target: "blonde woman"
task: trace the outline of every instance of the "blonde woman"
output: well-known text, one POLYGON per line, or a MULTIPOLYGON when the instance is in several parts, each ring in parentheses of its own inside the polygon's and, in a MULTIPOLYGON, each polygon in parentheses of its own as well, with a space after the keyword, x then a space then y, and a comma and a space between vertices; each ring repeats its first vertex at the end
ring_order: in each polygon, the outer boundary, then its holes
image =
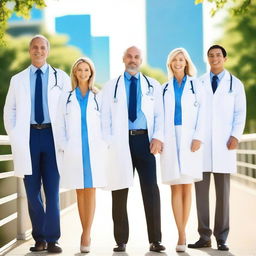
POLYGON ((192 183, 202 179, 202 145, 204 129, 204 112, 202 90, 196 80, 191 79, 196 74, 196 70, 186 50, 182 48, 177 48, 169 53, 167 60, 167 68, 169 77, 169 81, 163 85, 163 94, 165 118, 164 145, 161 157, 162 181, 166 184, 171 185, 172 199, 172 207, 178 231, 178 242, 176 248, 177 253, 186 251, 186 237, 185 230, 188 219, 191 206, 191 189, 192 183))
POLYGON ((93 86, 95 77, 95 69, 92 61, 88 58, 79 58, 74 64, 71 71, 72 92, 63 95, 59 103, 58 128, 57 135, 58 133, 57 144, 58 148, 63 160, 60 171, 61 177, 61 186, 70 189, 76 189, 78 208, 83 231, 82 230, 80 249, 82 253, 89 252, 91 240, 90 233, 95 211, 95 187, 103 187, 106 185, 104 157, 105 157, 105 145, 101 138, 100 111, 100 95, 93 86))

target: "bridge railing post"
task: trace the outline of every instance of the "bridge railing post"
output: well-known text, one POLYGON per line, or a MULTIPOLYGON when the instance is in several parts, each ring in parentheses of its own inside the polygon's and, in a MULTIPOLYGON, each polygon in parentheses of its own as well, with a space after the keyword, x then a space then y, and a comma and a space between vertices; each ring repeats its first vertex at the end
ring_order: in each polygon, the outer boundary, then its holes
POLYGON ((26 194, 23 181, 21 178, 17 178, 17 190, 18 194, 17 207, 18 214, 17 231, 17 239, 22 240, 26 240, 30 238, 31 236, 31 224, 28 211, 27 201, 26 194))

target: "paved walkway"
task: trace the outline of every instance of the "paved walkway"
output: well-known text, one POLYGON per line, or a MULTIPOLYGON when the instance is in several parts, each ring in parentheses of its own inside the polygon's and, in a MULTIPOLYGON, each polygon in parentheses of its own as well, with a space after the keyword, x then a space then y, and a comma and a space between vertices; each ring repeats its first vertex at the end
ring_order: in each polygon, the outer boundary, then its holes
MULTIPOLYGON (((111 193, 97 190, 97 205, 92 234, 92 238, 91 253, 87 256, 165 256, 179 255, 186 256, 199 256, 204 255, 217 256, 256 256, 256 190, 249 189, 232 180, 231 189, 231 228, 229 238, 227 242, 230 248, 230 252, 221 252, 217 251, 215 241, 213 240, 213 248, 200 250, 187 249, 186 253, 175 253, 175 247, 177 240, 177 233, 171 209, 170 196, 170 190, 168 186, 160 185, 162 206, 162 229, 163 243, 167 248, 165 253, 153 253, 148 251, 148 245, 145 218, 138 181, 138 177, 136 175, 134 187, 130 190, 128 204, 130 227, 130 238, 127 247, 127 253, 113 253, 112 249, 115 244, 112 231, 111 206, 111 193)), ((81 230, 76 204, 70 210, 62 216, 62 236, 59 242, 63 249, 62 255, 73 255, 77 256, 82 255, 79 250, 79 245, 81 230)), ((195 242, 198 238, 196 213, 194 195, 191 213, 187 229, 187 239, 188 243, 195 242)), ((45 253, 32 253, 28 252, 29 247, 34 244, 33 239, 25 242, 20 242, 20 244, 6 255, 11 256, 24 255, 28 256, 37 255, 48 255, 45 253)), ((213 203, 215 197, 213 188, 211 191, 211 198, 213 203)), ((214 211, 214 204, 211 208, 212 214, 214 211)))

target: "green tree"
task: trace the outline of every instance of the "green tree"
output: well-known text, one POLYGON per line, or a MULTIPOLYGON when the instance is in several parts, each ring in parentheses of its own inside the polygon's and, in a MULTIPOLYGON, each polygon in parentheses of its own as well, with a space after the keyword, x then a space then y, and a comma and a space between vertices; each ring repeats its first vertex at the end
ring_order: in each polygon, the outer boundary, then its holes
POLYGON ((18 16, 24 17, 25 18, 29 18, 31 10, 33 7, 40 8, 46 7, 45 1, 43 0, 0 0, 0 43, 1 45, 4 41, 5 36, 5 32, 7 28, 7 24, 8 20, 14 13, 18 16))
POLYGON ((256 98, 256 58, 255 60, 256 52, 256 7, 255 1, 253 5, 244 15, 232 15, 231 9, 225 21, 224 20, 222 25, 223 29, 223 36, 218 43, 222 45, 227 49, 228 55, 228 60, 226 64, 227 69, 231 71, 235 75, 245 84, 247 99, 247 115, 246 132, 256 132, 256 104, 255 106, 256 98))
POLYGON ((160 69, 156 68, 153 68, 147 65, 145 65, 141 67, 141 71, 142 73, 155 79, 162 84, 167 81, 167 77, 165 73, 160 69))
MULTIPOLYGON (((239 15, 247 13, 250 9, 254 8, 255 1, 253 0, 238 0, 240 1, 234 0, 205 0, 211 3, 213 3, 214 6, 211 11, 211 15, 214 16, 218 10, 225 8, 228 8, 233 15, 239 15)), ((195 0, 195 4, 201 4, 206 1, 202 0, 195 0)))
MULTIPOLYGON (((3 108, 5 100, 6 95, 9 87, 10 78, 15 74, 26 68, 26 67, 30 65, 30 60, 28 52, 28 47, 31 37, 25 37, 13 38, 7 35, 6 38, 6 47, 0 47, 0 75, 1 79, 0 90, 0 134, 5 134, 2 117, 3 115, 3 108)), ((59 68, 65 71, 69 74, 72 65, 76 59, 83 54, 75 47, 67 46, 67 37, 63 36, 53 36, 47 35, 48 40, 49 39, 51 46, 50 54, 47 61, 49 63, 54 67, 59 68)))

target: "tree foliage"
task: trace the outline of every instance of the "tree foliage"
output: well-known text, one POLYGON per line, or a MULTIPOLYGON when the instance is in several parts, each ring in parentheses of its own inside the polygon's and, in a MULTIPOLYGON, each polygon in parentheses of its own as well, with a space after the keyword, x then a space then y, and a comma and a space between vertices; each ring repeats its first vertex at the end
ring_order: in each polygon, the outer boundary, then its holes
POLYGON ((167 77, 165 73, 160 69, 156 68, 153 68, 147 65, 143 65, 145 66, 142 66, 140 71, 144 74, 151 77, 155 79, 162 84, 167 81, 167 77))
POLYGON ((222 25, 223 29, 223 38, 217 42, 221 44, 227 49, 228 55, 228 60, 226 64, 227 69, 229 70, 241 80, 245 85, 247 97, 247 117, 246 132, 256 132, 256 109, 255 105, 256 99, 256 63, 255 59, 256 53, 256 8, 256 3, 254 3, 248 11, 243 15, 235 15, 237 16, 228 15, 225 21, 224 20, 222 25))
MULTIPOLYGON (((213 16, 215 15, 217 11, 226 7, 229 9, 232 15, 242 15, 246 14, 249 10, 253 8, 253 1, 255 4, 255 1, 253 0, 238 0, 240 1, 234 0, 205 0, 211 3, 213 3, 214 7, 211 10, 211 15, 213 16)), ((204 0, 195 0, 195 4, 199 4, 205 2, 204 0)))
POLYGON ((8 20, 14 13, 18 16, 24 17, 25 18, 29 18, 30 16, 31 9, 34 7, 38 8, 42 8, 46 6, 45 1, 43 0, 0 0, 0 43, 1 45, 4 41, 5 36, 5 32, 7 28, 7 24, 8 20))

